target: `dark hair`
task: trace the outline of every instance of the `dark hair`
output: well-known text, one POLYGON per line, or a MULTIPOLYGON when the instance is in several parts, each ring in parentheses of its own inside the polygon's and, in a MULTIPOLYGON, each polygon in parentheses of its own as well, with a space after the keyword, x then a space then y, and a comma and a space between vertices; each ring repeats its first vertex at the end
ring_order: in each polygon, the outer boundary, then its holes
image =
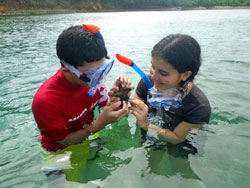
MULTIPOLYGON (((201 51, 200 47, 198 43, 195 39, 190 36, 181 34, 171 34, 173 35, 169 35, 158 42, 154 47, 151 53, 153 57, 157 57, 165 61, 170 64, 180 73, 186 72, 187 71, 191 71, 192 75, 187 80, 192 81, 197 73, 198 73, 200 65, 201 65, 201 51)), ((185 83, 181 83, 182 86, 185 83)))
POLYGON ((70 27, 62 32, 59 36, 57 40, 56 46, 57 54, 58 58, 63 60, 68 63, 76 67, 84 65, 84 63, 87 63, 97 61, 107 56, 107 51, 103 42, 94 34, 87 31, 85 29, 83 26, 79 25, 80 26, 74 26, 70 27))

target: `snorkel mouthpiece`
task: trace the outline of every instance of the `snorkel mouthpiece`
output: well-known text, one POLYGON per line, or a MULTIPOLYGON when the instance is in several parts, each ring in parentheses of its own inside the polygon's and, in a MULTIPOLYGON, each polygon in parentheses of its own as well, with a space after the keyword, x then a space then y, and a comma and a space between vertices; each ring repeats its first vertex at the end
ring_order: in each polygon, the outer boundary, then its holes
POLYGON ((88 95, 91 97, 93 97, 95 94, 98 88, 98 84, 97 86, 93 87, 90 88, 88 92, 88 95))
POLYGON ((116 58, 122 63, 127 65, 133 68, 141 77, 146 85, 148 89, 149 90, 150 90, 154 87, 153 86, 145 73, 130 59, 126 57, 119 54, 116 54, 116 58))

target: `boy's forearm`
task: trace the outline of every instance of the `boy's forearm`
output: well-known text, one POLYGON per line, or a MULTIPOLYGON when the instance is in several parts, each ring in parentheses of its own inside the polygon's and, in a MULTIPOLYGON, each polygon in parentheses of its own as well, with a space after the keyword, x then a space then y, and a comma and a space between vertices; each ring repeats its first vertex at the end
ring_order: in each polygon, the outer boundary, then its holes
POLYGON ((88 138, 89 135, 94 133, 100 130, 105 126, 101 121, 100 116, 95 120, 93 121, 91 125, 83 129, 81 129, 72 133, 71 133, 62 140, 57 142, 64 145, 69 144, 73 144, 78 143, 88 138))
POLYGON ((58 143, 65 145, 69 144, 73 144, 81 142, 83 140, 87 139, 90 134, 90 132, 86 129, 81 129, 77 131, 71 133, 62 140, 58 141, 58 143))

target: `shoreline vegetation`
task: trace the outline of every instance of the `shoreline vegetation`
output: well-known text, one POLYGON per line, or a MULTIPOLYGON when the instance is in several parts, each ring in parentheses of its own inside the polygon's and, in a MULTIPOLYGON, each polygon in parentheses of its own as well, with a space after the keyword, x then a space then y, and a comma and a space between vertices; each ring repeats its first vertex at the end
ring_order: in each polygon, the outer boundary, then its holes
POLYGON ((73 13, 82 12, 109 12, 132 11, 168 11, 191 10, 230 9, 250 9, 250 0, 151 0, 153 1, 147 0, 59 0, 0 0, 0 15, 10 15, 43 14, 73 13))

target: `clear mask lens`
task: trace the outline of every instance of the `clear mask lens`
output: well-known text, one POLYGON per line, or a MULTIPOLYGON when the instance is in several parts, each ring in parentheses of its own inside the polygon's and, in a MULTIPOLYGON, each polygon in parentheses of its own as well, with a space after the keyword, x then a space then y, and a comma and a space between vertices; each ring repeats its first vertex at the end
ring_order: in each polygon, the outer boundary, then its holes
POLYGON ((85 73, 91 78, 91 80, 89 84, 90 87, 94 87, 100 83, 100 79, 101 80, 109 73, 112 68, 114 61, 115 60, 108 61, 110 60, 105 59, 104 63, 103 61, 103 66, 102 66, 97 70, 93 73, 93 70, 90 70, 85 73))

